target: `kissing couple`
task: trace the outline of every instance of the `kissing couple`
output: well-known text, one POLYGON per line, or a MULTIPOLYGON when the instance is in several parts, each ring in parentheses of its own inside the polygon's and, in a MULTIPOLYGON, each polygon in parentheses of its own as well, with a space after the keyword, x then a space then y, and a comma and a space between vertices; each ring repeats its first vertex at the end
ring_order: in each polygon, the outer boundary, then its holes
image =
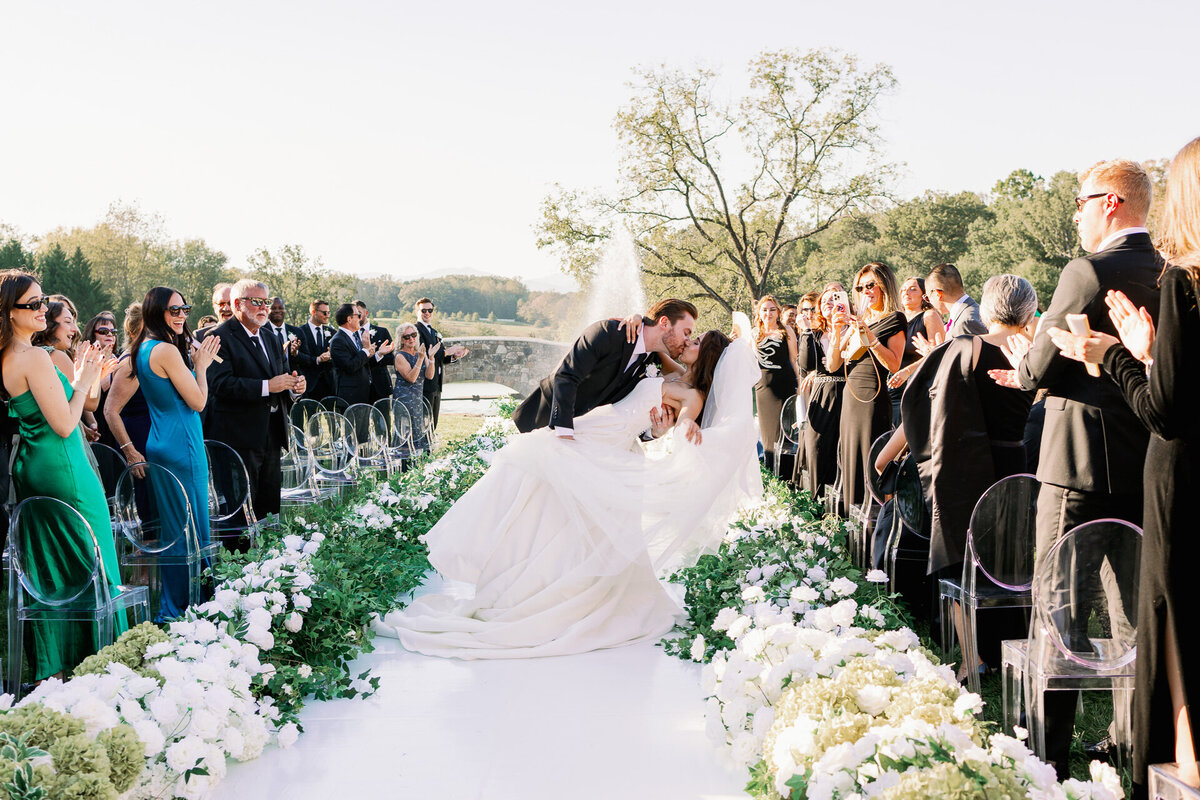
POLYGON ((439 591, 420 596, 376 622, 376 631, 399 638, 406 649, 431 655, 467 659, 564 655, 620 646, 664 636, 682 614, 682 591, 660 579, 718 548, 732 516, 742 504, 763 495, 751 398, 760 373, 745 314, 734 314, 735 339, 715 329, 694 338, 697 308, 686 300, 666 299, 654 304, 644 316, 593 323, 574 342, 559 365, 514 412, 518 434, 497 452, 489 470, 426 535, 430 562, 445 581, 439 591))

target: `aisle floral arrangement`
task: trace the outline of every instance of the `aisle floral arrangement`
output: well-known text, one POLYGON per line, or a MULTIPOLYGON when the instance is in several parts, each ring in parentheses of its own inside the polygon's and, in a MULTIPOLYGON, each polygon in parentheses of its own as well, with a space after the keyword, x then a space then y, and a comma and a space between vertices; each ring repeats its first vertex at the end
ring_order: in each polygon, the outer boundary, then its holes
POLYGON ((663 645, 670 653, 707 664, 702 672, 708 734, 734 763, 750 771, 747 792, 756 797, 820 800, 878 797, 894 800, 923 797, 956 798, 1015 797, 1114 800, 1123 796, 1120 780, 1111 766, 1092 763, 1092 780, 1057 783, 1054 768, 1036 758, 1020 739, 989 731, 978 717, 983 701, 959 685, 954 674, 907 626, 895 599, 882 591, 887 576, 876 569, 864 575, 848 562, 838 519, 818 517, 819 509, 770 480, 767 497, 733 522, 719 551, 671 578, 684 585, 688 618, 663 645))
POLYGON ((264 535, 248 554, 225 554, 214 568, 214 598, 167 625, 141 624, 78 666, 69 680, 46 680, 13 709, 10 696, 0 701, 0 784, 14 800, 207 798, 226 773, 227 761, 256 759, 269 743, 288 748, 300 734, 299 713, 308 700, 370 696, 379 679, 349 671, 352 660, 371 649, 369 621, 419 585, 428 566, 423 536, 458 497, 484 473, 492 451, 501 445, 508 428, 499 421, 473 438, 452 446, 388 482, 362 481, 351 497, 317 507, 264 535))

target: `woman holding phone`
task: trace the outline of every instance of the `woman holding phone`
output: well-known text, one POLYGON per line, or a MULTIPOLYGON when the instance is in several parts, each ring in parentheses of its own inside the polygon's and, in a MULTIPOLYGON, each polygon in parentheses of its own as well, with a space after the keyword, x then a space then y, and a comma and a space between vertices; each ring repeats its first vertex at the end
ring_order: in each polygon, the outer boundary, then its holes
POLYGON ((830 372, 844 371, 846 378, 840 417, 839 440, 843 481, 843 500, 847 507, 863 502, 865 491, 864 478, 872 442, 891 428, 891 402, 885 387, 886 375, 899 368, 904 350, 905 316, 901 313, 896 278, 891 269, 883 262, 871 262, 858 270, 853 283, 856 313, 835 309, 833 315, 835 334, 831 342, 827 365, 830 372))
POLYGON ((814 499, 822 496, 826 485, 834 484, 837 476, 838 435, 845 376, 832 372, 825 366, 835 332, 832 320, 835 306, 835 295, 846 296, 840 283, 827 288, 814 302, 809 294, 802 298, 800 319, 802 331, 799 343, 798 366, 805 374, 800 391, 807 400, 808 424, 804 432, 804 463, 807 467, 807 483, 802 486, 814 499))

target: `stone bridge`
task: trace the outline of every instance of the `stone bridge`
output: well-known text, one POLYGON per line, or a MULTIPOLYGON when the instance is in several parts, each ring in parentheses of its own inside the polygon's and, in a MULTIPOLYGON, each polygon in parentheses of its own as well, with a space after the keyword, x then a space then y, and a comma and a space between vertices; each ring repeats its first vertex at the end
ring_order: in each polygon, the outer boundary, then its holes
POLYGON ((445 346, 462 345, 472 351, 464 360, 445 366, 444 382, 467 381, 486 381, 505 385, 524 396, 533 390, 541 379, 547 376, 557 367, 569 345, 565 343, 531 338, 479 336, 473 337, 445 338, 445 346))

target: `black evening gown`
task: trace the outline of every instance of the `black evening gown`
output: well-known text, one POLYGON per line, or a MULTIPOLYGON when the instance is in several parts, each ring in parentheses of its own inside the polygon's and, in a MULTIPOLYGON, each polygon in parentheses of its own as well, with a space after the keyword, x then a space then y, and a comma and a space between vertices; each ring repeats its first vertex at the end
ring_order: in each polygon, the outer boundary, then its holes
POLYGON ((1144 367, 1122 346, 1109 349, 1103 366, 1122 389, 1128 404, 1151 432, 1144 474, 1144 536, 1140 568, 1137 620, 1137 658, 1133 707, 1134 781, 1145 795, 1148 765, 1175 761, 1174 719, 1164 656, 1166 637, 1170 637, 1179 655, 1187 705, 1196 732, 1196 714, 1200 706, 1200 651, 1196 638, 1186 633, 1194 566, 1200 558, 1200 541, 1195 534, 1195 498, 1200 495, 1200 418, 1193 405, 1200 394, 1200 327, 1196 288, 1185 270, 1170 267, 1163 275, 1152 367, 1148 379, 1144 367))
MULTIPOLYGON (((821 332, 811 331, 802 334, 799 341, 798 363, 802 371, 816 373, 807 403, 808 423, 804 435, 803 447, 804 455, 803 462, 807 469, 807 482, 801 486, 815 499, 824 495, 824 486, 833 484, 837 477, 837 450, 842 398, 845 381, 843 375, 830 373, 825 367, 825 350, 821 343, 821 332)), ((800 461, 793 481, 800 482, 800 461)))
MULTIPOLYGON (((755 387, 760 435, 765 454, 766 462, 769 467, 774 467, 774 450, 780 431, 780 415, 785 401, 796 394, 797 388, 796 372, 790 360, 787 342, 783 332, 775 332, 759 341, 756 348, 761 372, 761 379, 755 387)), ((786 457, 780 461, 780 475, 791 475, 793 466, 791 457, 786 457)))
MULTIPOLYGON (((926 312, 922 311, 915 317, 906 323, 905 332, 905 345, 901 360, 899 369, 903 369, 921 359, 921 355, 912 342, 917 333, 925 333, 924 317, 926 312)), ((896 388, 888 390, 892 406, 892 421, 893 427, 900 427, 900 404, 905 386, 902 385, 896 388)))
MULTIPOLYGON (((842 364, 847 380, 842 399, 839 434, 843 484, 843 501, 846 507, 862 503, 865 491, 864 478, 871 445, 876 438, 891 429, 892 408, 886 385, 887 371, 868 351, 856 361, 842 364)), ((893 312, 870 325, 870 330, 885 346, 892 336, 905 330, 906 320, 901 312, 893 312)))

